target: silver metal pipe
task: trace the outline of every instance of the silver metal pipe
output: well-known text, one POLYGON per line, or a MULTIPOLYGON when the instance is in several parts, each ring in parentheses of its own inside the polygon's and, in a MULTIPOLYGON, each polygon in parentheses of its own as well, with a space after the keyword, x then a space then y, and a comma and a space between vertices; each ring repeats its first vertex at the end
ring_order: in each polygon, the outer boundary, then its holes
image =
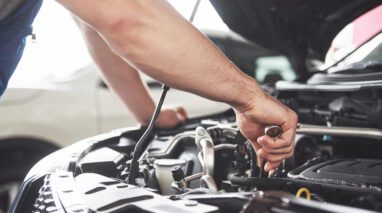
POLYGON ((200 142, 201 148, 202 146, 203 164, 203 174, 206 175, 210 175, 212 176, 214 172, 214 167, 215 161, 214 163, 215 158, 214 153, 214 146, 211 140, 206 139, 202 139, 200 142))
POLYGON ((226 127, 221 127, 223 131, 223 135, 227 135, 236 136, 238 131, 238 129, 226 127))
POLYGON ((199 154, 199 160, 203 168, 203 175, 208 175, 212 176, 214 172, 215 159, 214 154, 214 146, 213 141, 211 137, 208 133, 207 130, 202 127, 197 127, 195 131, 195 142, 197 146, 199 151, 202 154, 199 154))
POLYGON ((215 161, 214 152, 214 146, 213 141, 207 130, 200 126, 196 128, 195 133, 195 142, 199 150, 198 158, 203 168, 202 175, 200 182, 200 187, 202 187, 217 191, 217 186, 213 178, 215 161))
MULTIPOLYGON (((159 157, 168 156, 172 152, 179 142, 183 140, 184 139, 191 138, 191 139, 195 138, 195 131, 188 131, 181 133, 174 136, 168 144, 164 151, 162 152, 152 152, 148 153, 148 156, 151 157, 159 157)), ((226 126, 228 125, 221 126, 223 125, 217 126, 217 127, 222 129, 223 133, 223 136, 229 136, 227 135, 234 136, 237 134, 237 129, 226 126)))
POLYGON ((201 178, 200 183, 201 187, 207 188, 212 190, 216 192, 218 191, 218 188, 213 178, 211 177, 213 176, 207 175, 203 175, 201 178))
POLYGON ((302 134, 323 135, 339 136, 356 137, 361 137, 378 139, 382 139, 382 130, 373 128, 348 127, 331 127, 315 125, 302 124, 298 124, 297 128, 296 133, 302 134))
POLYGON ((236 145, 235 144, 231 144, 225 143, 226 144, 221 144, 214 146, 214 150, 216 151, 224 149, 235 149, 236 147, 236 145))
POLYGON ((193 180, 198 179, 202 177, 202 173, 197 173, 192 175, 191 175, 184 178, 185 181, 188 182, 193 180))

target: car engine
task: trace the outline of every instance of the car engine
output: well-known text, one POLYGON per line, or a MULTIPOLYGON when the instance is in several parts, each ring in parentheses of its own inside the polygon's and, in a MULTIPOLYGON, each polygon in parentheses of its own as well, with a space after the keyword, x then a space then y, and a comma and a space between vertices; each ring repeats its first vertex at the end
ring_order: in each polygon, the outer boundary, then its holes
POLYGON ((348 85, 334 85, 322 87, 313 83, 307 84, 279 82, 273 94, 282 102, 297 112, 301 123, 297 130, 294 157, 285 160, 274 172, 267 173, 257 166, 256 153, 249 142, 241 134, 236 125, 233 110, 213 115, 190 119, 184 124, 170 130, 155 129, 148 139, 148 145, 139 157, 137 174, 133 183, 128 181, 135 146, 146 128, 132 128, 90 139, 66 149, 65 157, 71 156, 67 162, 54 154, 48 157, 45 161, 63 161, 62 165, 47 172, 32 176, 25 182, 18 198, 18 205, 12 208, 14 212, 256 212, 359 212, 382 211, 382 122, 382 99, 380 86, 374 85, 363 87, 348 85))

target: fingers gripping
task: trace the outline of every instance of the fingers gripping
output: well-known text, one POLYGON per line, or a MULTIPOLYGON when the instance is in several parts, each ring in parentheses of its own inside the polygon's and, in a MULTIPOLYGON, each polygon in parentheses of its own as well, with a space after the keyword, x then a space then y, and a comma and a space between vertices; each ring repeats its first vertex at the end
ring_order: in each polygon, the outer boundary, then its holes
MULTIPOLYGON (((289 158, 293 156, 294 146, 294 134, 290 134, 294 129, 288 129, 284 132, 281 132, 281 128, 279 134, 273 138, 269 136, 268 132, 275 132, 273 131, 269 131, 269 128, 266 128, 265 135, 257 139, 257 143, 262 147, 256 150, 258 157, 258 159, 260 166, 263 166, 263 159, 266 159, 267 161, 266 165, 264 165, 264 170, 268 172, 269 171, 275 168, 277 168, 284 159, 289 158)), ((274 130, 278 127, 273 126, 274 130)))

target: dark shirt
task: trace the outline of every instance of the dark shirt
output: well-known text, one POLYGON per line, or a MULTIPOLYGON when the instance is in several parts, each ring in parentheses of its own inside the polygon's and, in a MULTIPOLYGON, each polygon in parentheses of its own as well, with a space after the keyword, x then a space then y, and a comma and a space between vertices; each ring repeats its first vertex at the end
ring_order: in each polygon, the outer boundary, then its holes
POLYGON ((27 1, 28 0, 0 0, 0 21, 7 17, 21 5, 27 1))
POLYGON ((21 58, 26 42, 26 37, 32 33, 32 23, 40 8, 43 0, 0 0, 0 15, 5 17, 0 22, 0 98, 7 86, 9 80, 17 66, 21 58), (4 11, 8 12, 6 17, 4 11), (14 8, 11 10, 8 8, 14 8))

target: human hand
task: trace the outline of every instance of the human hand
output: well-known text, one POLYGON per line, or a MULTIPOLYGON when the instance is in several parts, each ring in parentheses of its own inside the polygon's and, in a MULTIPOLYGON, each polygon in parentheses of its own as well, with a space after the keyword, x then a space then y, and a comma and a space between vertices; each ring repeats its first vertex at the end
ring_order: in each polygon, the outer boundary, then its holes
POLYGON ((237 119, 238 126, 243 135, 250 141, 258 157, 258 163, 261 168, 263 164, 263 159, 268 160, 264 168, 266 172, 278 167, 281 162, 286 158, 293 157, 295 135, 298 119, 296 113, 267 94, 263 92, 261 96, 254 99, 243 109, 239 110, 235 110, 237 119), (267 125, 279 125, 282 130, 282 134, 277 138, 272 138, 264 134, 265 129, 267 125))
POLYGON ((187 113, 185 109, 181 106, 164 106, 161 110, 156 123, 156 127, 164 129, 168 129, 174 127, 179 124, 183 122, 187 119, 187 113))

